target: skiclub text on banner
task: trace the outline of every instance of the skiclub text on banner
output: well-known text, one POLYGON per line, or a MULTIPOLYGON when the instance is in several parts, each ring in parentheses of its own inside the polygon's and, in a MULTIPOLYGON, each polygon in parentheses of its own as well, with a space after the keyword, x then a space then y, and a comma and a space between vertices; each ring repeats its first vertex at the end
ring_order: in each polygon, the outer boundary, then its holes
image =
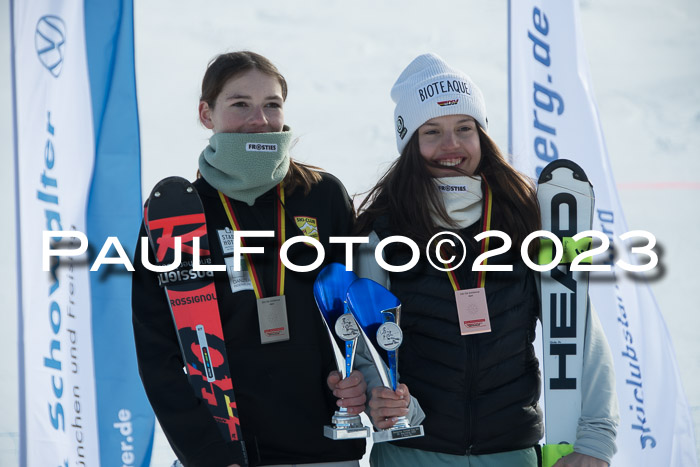
POLYGON ((621 420, 617 438, 618 451, 613 460, 613 466, 697 466, 693 428, 689 409, 682 388, 673 348, 662 316, 648 286, 641 277, 636 280, 623 277, 621 269, 612 262, 621 259, 630 263, 647 261, 645 257, 635 258, 630 253, 630 246, 618 238, 628 230, 617 194, 595 104, 584 50, 576 0, 511 0, 509 4, 510 142, 514 165, 526 175, 536 178, 546 164, 558 158, 572 159, 584 169, 593 185, 596 196, 593 229, 605 233, 612 246, 597 262, 612 265, 611 272, 592 272, 591 277, 607 279, 591 281, 590 297, 604 328, 614 359, 621 420))
POLYGON ((91 245, 103 245, 107 236, 131 239, 139 224, 141 212, 139 142, 133 55, 133 13, 131 0, 86 0, 82 2, 36 0, 11 2, 12 51, 15 135, 18 240, 20 419, 20 464, 29 467, 66 466, 145 466, 149 464, 153 438, 154 419, 138 377, 131 326, 130 276, 121 269, 104 268, 90 274, 88 261, 67 256, 53 258, 49 272, 42 271, 42 231, 74 230, 86 233, 91 245))

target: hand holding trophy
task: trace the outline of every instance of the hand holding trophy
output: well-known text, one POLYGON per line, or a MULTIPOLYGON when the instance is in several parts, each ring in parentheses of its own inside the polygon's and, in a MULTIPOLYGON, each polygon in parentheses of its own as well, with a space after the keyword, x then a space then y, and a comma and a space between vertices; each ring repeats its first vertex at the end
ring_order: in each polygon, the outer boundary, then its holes
MULTIPOLYGON (((360 334, 360 330, 353 316, 349 311, 345 302, 346 294, 349 285, 358 278, 352 271, 346 271, 344 265, 337 263, 331 263, 320 272, 314 284, 314 296, 328 333, 334 353, 338 369, 344 379, 351 374, 356 348, 356 340, 360 334)), ((333 440, 367 438, 370 432, 369 427, 363 426, 359 415, 349 414, 346 407, 341 407, 332 418, 333 426, 324 426, 324 435, 333 440)))
MULTIPOLYGON (((402 341, 402 334, 399 324, 401 303, 388 289, 369 279, 358 279, 351 284, 347 291, 347 303, 351 312, 360 326, 362 337, 372 357, 373 362, 384 385, 396 392, 397 386, 398 348, 402 341)), ((374 442, 392 441, 422 436, 424 432, 422 425, 412 427, 405 416, 399 418, 393 427, 375 432, 373 436, 374 442)))

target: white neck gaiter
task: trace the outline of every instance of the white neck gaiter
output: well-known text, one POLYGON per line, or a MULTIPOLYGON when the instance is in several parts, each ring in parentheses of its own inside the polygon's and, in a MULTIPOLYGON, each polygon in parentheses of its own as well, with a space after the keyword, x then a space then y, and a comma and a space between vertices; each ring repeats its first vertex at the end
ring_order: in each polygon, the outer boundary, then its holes
MULTIPOLYGON (((481 176, 457 176, 453 177, 435 178, 434 180, 439 191, 441 192, 444 205, 449 218, 461 228, 467 227, 479 220, 482 214, 482 200, 483 196, 481 188, 481 176)), ((434 220, 438 226, 446 228, 452 228, 448 225, 444 225, 444 221, 434 214, 434 220)))

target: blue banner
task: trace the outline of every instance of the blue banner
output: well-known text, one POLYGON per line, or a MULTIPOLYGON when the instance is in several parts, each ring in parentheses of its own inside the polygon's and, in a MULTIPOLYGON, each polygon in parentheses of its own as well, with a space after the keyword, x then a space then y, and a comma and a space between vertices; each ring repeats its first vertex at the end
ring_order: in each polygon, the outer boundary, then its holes
MULTIPOLYGON (((133 1, 86 0, 84 4, 86 46, 95 139, 95 161, 87 209, 87 236, 90 245, 103 245, 109 236, 116 236, 127 251, 133 253, 139 224, 142 217, 139 132, 134 63, 133 18, 133 1)), ((131 275, 120 266, 108 266, 90 274, 94 354, 101 466, 121 465, 149 466, 153 440, 154 418, 138 376, 130 310, 131 275)))

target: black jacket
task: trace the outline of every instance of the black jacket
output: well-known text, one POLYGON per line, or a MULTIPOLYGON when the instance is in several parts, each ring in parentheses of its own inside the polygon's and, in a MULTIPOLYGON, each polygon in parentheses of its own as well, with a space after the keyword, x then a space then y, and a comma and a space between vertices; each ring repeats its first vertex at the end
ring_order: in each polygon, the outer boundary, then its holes
MULTIPOLYGON (((336 407, 336 400, 327 388, 326 377, 335 367, 332 350, 312 293, 313 282, 321 267, 309 273, 298 273, 287 269, 285 291, 290 340, 262 345, 260 339, 255 294, 248 290, 232 293, 227 272, 215 272, 216 292, 242 430, 248 451, 259 450, 260 464, 329 462, 358 459, 364 454, 365 441, 336 442, 323 437, 323 426, 329 423, 336 407)), ((136 255, 132 297, 134 330, 140 374, 147 394, 166 436, 178 457, 187 466, 223 467, 237 461, 229 446, 222 438, 209 411, 194 394, 183 371, 183 362, 164 291, 158 286, 156 274, 145 269, 136 255)), ((344 245, 329 247, 329 236, 349 236, 352 225, 352 211, 349 198, 341 183, 328 173, 305 197, 300 189, 285 198, 287 238, 302 234, 294 217, 305 217, 315 220, 319 238, 326 251, 325 264, 332 261, 343 261, 344 245)), ((225 264, 217 231, 231 226, 217 192, 202 178, 194 183, 203 201, 213 264, 225 264)), ((256 200, 254 207, 232 199, 233 208, 243 230, 275 230, 276 193, 272 190, 256 200)), ((265 247, 265 254, 252 254, 254 265, 262 281, 266 297, 273 294, 278 259, 276 238, 248 238, 247 247, 265 247)), ((316 258, 316 250, 304 244, 296 244, 289 251, 289 260, 298 265, 311 264, 316 258)), ((142 225, 140 237, 146 236, 142 225)))
MULTIPOLYGON (((402 302, 401 323, 404 339, 399 351, 399 369, 400 379, 420 403, 426 415, 424 422, 425 436, 394 443, 400 446, 457 455, 484 454, 528 448, 537 444, 543 433, 542 416, 537 404, 540 392, 538 363, 532 345, 538 313, 538 298, 533 272, 525 266, 514 247, 510 253, 489 258, 489 264, 513 264, 514 272, 487 272, 485 289, 492 332, 465 336, 460 334, 454 290, 446 273, 437 270, 424 260, 406 273, 390 273, 390 289, 402 302)), ((461 289, 477 288, 477 273, 470 271, 476 256, 476 245, 467 243, 467 259, 455 272, 461 289)), ((390 248, 384 250, 390 264, 406 264, 409 258, 405 248, 390 248)), ((379 219, 374 226, 380 239, 394 234, 384 219, 379 219)), ((474 226, 461 232, 464 238, 473 237, 476 233, 474 226)))

